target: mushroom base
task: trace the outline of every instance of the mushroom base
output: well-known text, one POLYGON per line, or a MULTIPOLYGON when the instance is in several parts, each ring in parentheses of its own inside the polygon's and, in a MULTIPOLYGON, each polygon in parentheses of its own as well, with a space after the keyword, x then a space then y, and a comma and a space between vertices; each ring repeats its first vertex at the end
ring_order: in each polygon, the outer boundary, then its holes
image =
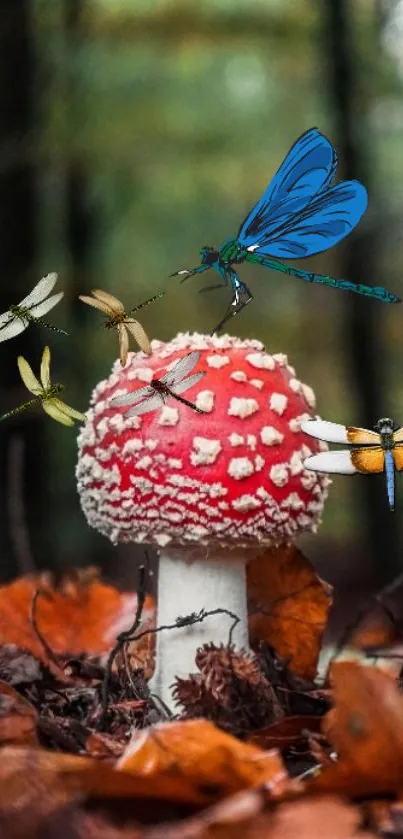
MULTIPOLYGON (((185 550, 170 546, 161 551, 159 565, 157 626, 172 625, 180 618, 222 608, 234 613, 239 619, 232 633, 232 642, 236 648, 249 649, 247 612, 245 558, 232 550, 214 553, 205 549, 185 550)), ((226 612, 206 617, 190 626, 183 626, 158 632, 156 638, 156 668, 149 685, 151 692, 157 695, 173 711, 172 685, 176 677, 187 678, 189 674, 197 672, 195 657, 197 649, 206 643, 228 644, 233 619, 226 612)))

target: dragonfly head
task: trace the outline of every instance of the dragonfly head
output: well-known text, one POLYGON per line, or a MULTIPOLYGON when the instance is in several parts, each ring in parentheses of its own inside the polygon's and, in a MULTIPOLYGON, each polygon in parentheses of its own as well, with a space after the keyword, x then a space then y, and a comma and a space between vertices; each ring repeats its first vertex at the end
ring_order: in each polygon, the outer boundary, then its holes
POLYGON ((200 252, 200 259, 202 264, 207 265, 211 265, 218 260, 219 256, 218 251, 213 248, 209 246, 203 246, 200 252))
POLYGON ((391 418, 380 418, 374 427, 374 430, 380 433, 391 433, 399 428, 398 424, 391 418))

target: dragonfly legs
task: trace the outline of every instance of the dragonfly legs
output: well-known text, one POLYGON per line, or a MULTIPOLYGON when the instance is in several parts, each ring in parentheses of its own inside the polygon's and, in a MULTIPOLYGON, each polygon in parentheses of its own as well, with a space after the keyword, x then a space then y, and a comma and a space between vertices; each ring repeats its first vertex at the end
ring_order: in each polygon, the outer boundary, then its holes
POLYGON ((210 334, 213 335, 221 330, 224 325, 235 316, 240 313, 247 304, 250 303, 253 297, 248 288, 242 283, 233 285, 234 293, 230 304, 224 317, 212 331, 210 334))
POLYGON ((183 269, 168 275, 172 277, 177 276, 181 276, 180 282, 182 283, 189 279, 190 277, 208 270, 213 266, 210 265, 200 265, 192 269, 183 269))

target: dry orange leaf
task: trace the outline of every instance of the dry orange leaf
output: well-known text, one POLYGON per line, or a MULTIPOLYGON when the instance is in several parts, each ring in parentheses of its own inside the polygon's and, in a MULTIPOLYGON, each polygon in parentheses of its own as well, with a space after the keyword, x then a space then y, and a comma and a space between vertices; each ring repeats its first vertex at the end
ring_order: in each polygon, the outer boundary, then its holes
POLYGON ((306 715, 297 715, 285 717, 270 725, 251 733, 248 737, 248 742, 254 743, 265 749, 276 748, 280 748, 301 743, 311 733, 315 733, 320 732, 322 719, 318 716, 306 715))
MULTIPOLYGON (((32 599, 38 588, 42 593, 37 599, 35 613, 38 628, 53 651, 66 656, 84 653, 91 655, 107 654, 114 645, 117 635, 130 627, 134 618, 137 601, 136 593, 122 593, 113 587, 105 584, 87 570, 63 581, 56 590, 49 576, 45 574, 21 578, 0 588, 0 644, 15 644, 30 651, 47 662, 47 656, 32 626, 30 615, 32 599)), ((143 621, 151 625, 155 614, 154 600, 148 595, 143 613, 143 621)), ((139 665, 150 656, 150 643, 146 637, 135 652, 139 655, 139 665)))
POLYGON ((158 724, 151 728, 135 733, 116 767, 122 771, 151 779, 162 774, 172 778, 185 778, 193 783, 198 790, 209 790, 215 795, 216 800, 242 789, 266 783, 272 792, 278 794, 287 786, 288 777, 278 750, 265 751, 254 745, 242 742, 216 727, 213 723, 203 719, 175 721, 158 724))
POLYGON ((312 781, 311 788, 340 791, 349 795, 395 794, 403 792, 403 698, 394 679, 388 674, 376 667, 362 666, 355 662, 335 662, 331 669, 335 706, 324 718, 324 732, 338 753, 338 762, 324 770, 320 776, 312 781))
POLYGON ((38 745, 37 732, 37 711, 29 701, 18 693, 15 689, 5 682, 0 681, 0 746, 17 744, 34 746, 38 745))
POLYGON ((329 587, 320 580, 309 561, 294 545, 289 545, 268 549, 263 555, 248 564, 247 571, 249 626, 252 641, 266 641, 280 657, 285 658, 293 672, 307 679, 313 679, 316 672, 323 632, 327 622, 329 610, 332 602, 329 587))

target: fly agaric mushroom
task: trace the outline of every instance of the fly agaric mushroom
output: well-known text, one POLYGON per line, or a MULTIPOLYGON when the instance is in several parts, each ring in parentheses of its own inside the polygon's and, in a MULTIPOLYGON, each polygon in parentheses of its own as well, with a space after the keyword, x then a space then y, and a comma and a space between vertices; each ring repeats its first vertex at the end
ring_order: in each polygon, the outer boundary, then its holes
MULTIPOLYGON (((313 416, 315 401, 312 389, 299 381, 284 354, 269 355, 259 341, 212 335, 180 334, 168 344, 154 339, 150 358, 141 352, 129 354, 129 362, 123 370, 116 360, 110 378, 98 384, 92 395, 91 406, 79 436, 78 483, 81 504, 89 524, 114 541, 155 544, 159 549, 158 612, 157 625, 174 624, 180 616, 223 608, 236 614, 240 618, 231 638, 236 647, 248 649, 245 563, 263 548, 290 541, 303 532, 317 529, 329 480, 321 474, 304 470, 303 460, 324 445, 308 438, 301 430, 301 422, 313 416), (200 350, 200 358, 194 371, 205 370, 205 377, 185 394, 205 413, 198 413, 171 398, 162 409, 125 419, 125 408, 111 408, 112 397, 129 393, 160 376, 191 350, 200 350)), ((172 706, 171 686, 176 676, 187 677, 194 669, 195 651, 206 642, 227 643, 231 621, 227 614, 218 614, 196 624, 158 633, 156 667, 151 687, 165 703, 172 706)))

